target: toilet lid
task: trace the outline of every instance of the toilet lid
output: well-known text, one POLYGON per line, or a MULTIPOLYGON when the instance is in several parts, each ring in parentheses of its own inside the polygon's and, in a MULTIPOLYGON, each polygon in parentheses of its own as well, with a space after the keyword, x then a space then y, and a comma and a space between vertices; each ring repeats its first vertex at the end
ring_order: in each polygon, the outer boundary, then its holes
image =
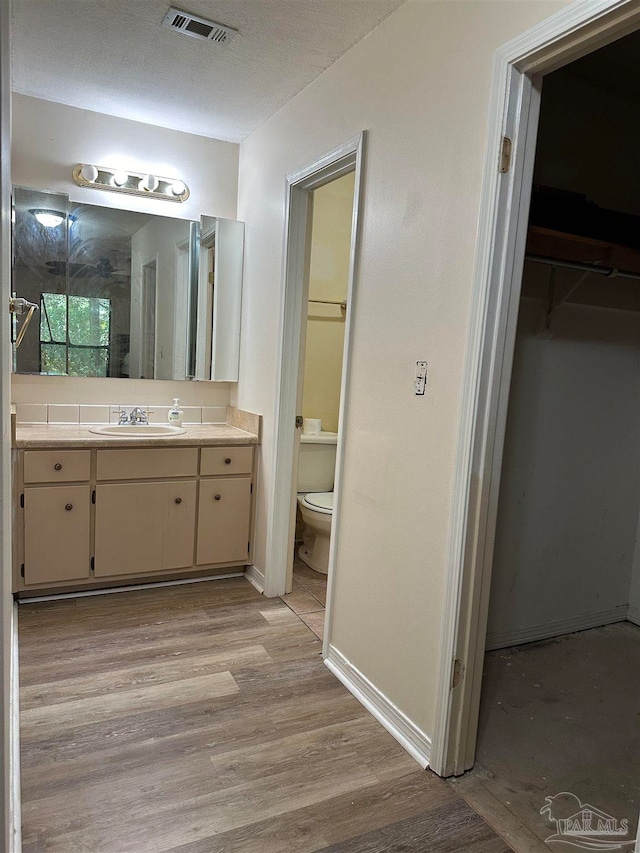
POLYGON ((327 514, 331 514, 333 509, 333 492, 325 492, 321 493, 310 493, 306 494, 304 501, 308 506, 317 511, 327 514))

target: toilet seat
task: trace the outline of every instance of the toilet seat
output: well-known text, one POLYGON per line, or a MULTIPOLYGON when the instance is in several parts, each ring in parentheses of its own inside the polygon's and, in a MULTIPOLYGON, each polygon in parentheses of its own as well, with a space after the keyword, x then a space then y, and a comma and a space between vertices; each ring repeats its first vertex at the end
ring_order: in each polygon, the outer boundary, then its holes
POLYGON ((302 502, 310 509, 316 512, 323 514, 332 515, 333 507, 333 492, 323 492, 319 493, 309 493, 305 495, 302 502))

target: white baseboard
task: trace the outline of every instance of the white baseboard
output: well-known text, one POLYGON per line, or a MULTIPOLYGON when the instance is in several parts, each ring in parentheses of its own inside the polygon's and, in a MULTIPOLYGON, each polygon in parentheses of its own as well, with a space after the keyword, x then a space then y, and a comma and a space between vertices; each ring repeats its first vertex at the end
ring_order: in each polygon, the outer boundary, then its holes
POLYGON ((243 572, 240 570, 222 574, 198 577, 190 577, 164 581, 152 581, 144 583, 127 585, 120 587, 111 587, 74 591, 66 593, 55 593, 39 596, 19 598, 17 602, 20 605, 74 598, 109 595, 141 590, 191 584, 243 577, 243 572))
POLYGON ((255 565, 251 564, 246 567, 245 572, 245 578, 262 594, 264 594, 265 584, 265 578, 263 570, 257 568, 255 565))
POLYGON ((325 663, 330 670, 355 697, 409 753, 423 769, 429 765, 431 752, 431 739, 402 712, 334 646, 330 645, 325 663))
POLYGON ((640 626, 640 606, 636 605, 629 605, 626 618, 629 621, 638 626, 640 626))
POLYGON ((629 618, 627 605, 623 605, 609 610, 569 617, 552 622, 532 626, 507 632, 495 633, 488 632, 486 640, 486 650, 489 651, 551 638, 571 633, 618 622, 629 618))

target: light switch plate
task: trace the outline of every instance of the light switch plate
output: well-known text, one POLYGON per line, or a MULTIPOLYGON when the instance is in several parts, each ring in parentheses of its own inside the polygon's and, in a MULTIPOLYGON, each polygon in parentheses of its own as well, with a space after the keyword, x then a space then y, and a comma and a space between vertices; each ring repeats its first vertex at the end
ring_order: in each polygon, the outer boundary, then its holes
POLYGON ((427 361, 416 361, 416 374, 414 382, 414 392, 416 396, 423 395, 425 394, 427 379, 427 361))

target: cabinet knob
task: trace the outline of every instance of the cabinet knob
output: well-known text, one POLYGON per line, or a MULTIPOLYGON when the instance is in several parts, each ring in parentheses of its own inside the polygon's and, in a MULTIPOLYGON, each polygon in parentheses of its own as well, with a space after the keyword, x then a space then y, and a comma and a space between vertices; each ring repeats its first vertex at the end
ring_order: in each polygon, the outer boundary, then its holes
POLYGON ((182 500, 180 497, 176 497, 175 500, 175 504, 181 504, 182 500))
POLYGON ((58 471, 62 470, 62 464, 58 462, 56 464, 55 462, 54 468, 57 472, 58 471))
POLYGON ((215 494, 214 499, 217 501, 221 500, 221 494, 217 493, 219 494, 215 494))
POLYGON ((232 461, 230 457, 226 457, 228 458, 225 458, 225 464, 231 464, 231 460, 232 461))
POLYGON ((68 502, 65 506, 65 510, 67 511, 71 511, 73 508, 73 504, 69 503, 68 502))

